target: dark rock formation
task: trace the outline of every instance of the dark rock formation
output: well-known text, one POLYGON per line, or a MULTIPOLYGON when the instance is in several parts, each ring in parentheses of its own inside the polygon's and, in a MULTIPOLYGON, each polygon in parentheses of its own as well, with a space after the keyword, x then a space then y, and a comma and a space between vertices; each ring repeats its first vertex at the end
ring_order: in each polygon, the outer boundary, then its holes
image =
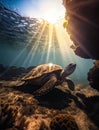
POLYGON ((74 49, 75 54, 81 57, 86 58, 99 59, 99 26, 99 13, 98 15, 99 9, 99 0, 87 0, 83 1, 75 0, 63 0, 63 5, 65 6, 66 10, 66 20, 67 20, 65 24, 64 25, 67 29, 67 30, 70 35, 71 40, 73 41, 74 45, 73 45, 70 47, 74 49))
POLYGON ((92 87, 99 91, 99 60, 95 61, 94 64, 93 69, 92 67, 88 73, 88 79, 89 83, 91 86, 92 87))
MULTIPOLYGON (((10 108, 7 104, 2 106, 3 107, 3 111, 1 111, 0 112, 0 128, 5 129, 6 129, 6 125, 8 129, 9 128, 13 126, 15 121, 14 115, 15 117, 16 115, 17 114, 12 112, 12 108, 10 108)), ((0 105, 0 110, 1 110, 1 106, 0 105)))
POLYGON ((0 73, 4 72, 5 68, 1 63, 0 66, 0 73))
POLYGON ((19 68, 15 66, 8 67, 4 67, 4 65, 0 64, 0 80, 17 80, 15 79, 20 78, 30 71, 30 70, 34 68, 34 66, 28 67, 30 68, 19 67, 19 68))

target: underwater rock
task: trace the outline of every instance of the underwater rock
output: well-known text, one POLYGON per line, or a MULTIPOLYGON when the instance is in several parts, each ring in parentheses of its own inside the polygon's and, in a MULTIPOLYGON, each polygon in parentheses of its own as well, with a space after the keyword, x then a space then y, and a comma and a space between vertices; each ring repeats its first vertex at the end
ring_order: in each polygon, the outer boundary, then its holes
POLYGON ((0 73, 4 72, 5 68, 3 64, 0 64, 0 73))
POLYGON ((98 60, 94 62, 94 64, 93 68, 90 69, 88 73, 88 79, 89 83, 91 86, 92 87, 97 90, 99 91, 99 60, 98 60))
POLYGON ((12 112, 12 108, 7 105, 9 104, 5 104, 6 105, 3 104, 1 109, 1 105, 0 107, 0 127, 1 129, 5 129, 6 130, 8 128, 13 127, 15 120, 14 116, 17 116, 15 115, 17 114, 12 112))
POLYGON ((65 6, 66 10, 66 17, 65 15, 66 21, 63 26, 66 27, 67 31, 70 35, 71 40, 73 41, 74 45, 73 45, 70 47, 74 50, 75 54, 79 56, 84 58, 99 59, 99 34, 99 18, 98 14, 99 10, 99 0, 95 0, 91 1, 87 0, 86 1, 72 0, 63 0, 63 5, 65 6))
POLYGON ((0 80, 17 80, 15 79, 20 78, 30 71, 30 70, 34 68, 34 66, 28 67, 30 68, 19 67, 19 68, 15 66, 7 67, 9 66, 5 67, 1 64, 0 65, 0 80))

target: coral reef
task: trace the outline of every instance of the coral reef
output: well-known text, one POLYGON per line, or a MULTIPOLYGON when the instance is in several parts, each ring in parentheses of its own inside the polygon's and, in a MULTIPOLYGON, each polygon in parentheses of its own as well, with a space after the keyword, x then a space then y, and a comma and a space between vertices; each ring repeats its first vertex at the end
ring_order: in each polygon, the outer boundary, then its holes
POLYGON ((56 116, 52 119, 52 120, 50 124, 51 130, 79 130, 77 124, 75 120, 71 115, 67 114, 60 114, 56 116))
POLYGON ((71 40, 73 41, 74 45, 71 46, 73 49, 76 55, 77 55, 84 58, 99 59, 99 45, 98 47, 99 39, 99 35, 98 37, 99 31, 99 20, 98 16, 99 8, 99 0, 88 0, 84 1, 74 0, 63 0, 63 5, 65 6, 66 10, 66 20, 67 20, 64 24, 64 28, 65 26, 67 30, 70 35, 71 40))
POLYGON ((91 86, 92 87, 97 90, 99 91, 99 60, 98 60, 94 62, 94 64, 93 68, 90 69, 88 73, 88 79, 89 83, 91 86))

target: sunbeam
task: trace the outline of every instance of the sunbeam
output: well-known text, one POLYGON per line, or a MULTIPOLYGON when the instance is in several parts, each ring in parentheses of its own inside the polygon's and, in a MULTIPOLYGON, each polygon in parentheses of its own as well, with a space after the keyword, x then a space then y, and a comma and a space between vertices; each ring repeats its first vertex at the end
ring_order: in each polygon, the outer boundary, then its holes
POLYGON ((50 54, 51 54, 52 42, 53 30, 53 25, 49 24, 49 29, 48 27, 49 31, 49 37, 48 44, 47 53, 46 62, 50 61, 49 60, 50 54))
MULTIPOLYGON (((71 59, 72 50, 70 48, 71 43, 67 33, 66 34, 66 30, 63 30, 65 29, 61 26, 56 26, 56 35, 58 40, 59 48, 63 61, 64 63, 64 61, 67 57, 69 61, 71 61, 70 57, 71 59)), ((72 58, 72 60, 73 60, 73 59, 72 58)))
POLYGON ((44 44, 41 51, 42 51, 41 55, 40 56, 39 64, 44 63, 46 63, 46 52, 48 47, 48 43, 49 39, 47 34, 45 37, 45 39, 44 44))
MULTIPOLYGON (((42 30, 40 27, 38 35, 36 35, 36 39, 33 44, 32 48, 31 48, 29 53, 27 57, 23 63, 23 65, 27 63, 27 62, 31 63, 31 61, 35 59, 35 56, 38 50, 39 50, 40 44, 41 39, 44 32, 46 28, 47 24, 46 21, 42 27, 42 30)), ((32 37, 29 41, 29 42, 32 41, 32 39, 35 37, 32 37)), ((31 43, 27 43, 29 44, 31 43)))
MULTIPOLYGON (((12 66, 20 66, 25 67, 36 66, 41 64, 50 63, 58 64, 64 67, 68 64, 72 62, 75 62, 78 66, 78 67, 74 75, 78 75, 74 77, 78 80, 80 76, 80 80, 81 79, 80 75, 84 77, 85 73, 86 70, 87 73, 88 68, 85 67, 85 72, 82 65, 86 66, 87 63, 86 60, 80 58, 75 55, 73 51, 70 47, 73 43, 70 39, 73 35, 68 36, 66 29, 63 28, 63 24, 65 20, 64 18, 65 16, 65 10, 62 4, 62 0, 52 0, 48 1, 50 0, 43 1, 45 0, 38 0, 40 1, 34 4, 39 4, 37 5, 36 5, 35 12, 31 5, 32 4, 28 5, 28 7, 26 10, 26 3, 29 4, 29 2, 24 3, 23 1, 20 6, 22 9, 23 5, 25 8, 23 17, 18 15, 18 13, 14 20, 12 17, 14 15, 16 15, 16 13, 12 13, 11 19, 10 16, 12 11, 8 14, 9 20, 9 22, 14 21, 12 22, 16 22, 11 25, 10 31, 12 29, 12 33, 11 31, 8 32, 9 28, 8 28, 7 33, 7 38, 11 36, 12 37, 10 38, 15 37, 15 39, 10 39, 11 43, 8 43, 7 39, 6 41, 6 47, 4 47, 4 43, 1 47, 3 46, 4 48, 0 50, 0 59, 4 65, 5 64, 12 66), (17 46, 13 49, 14 48, 11 48, 14 43, 15 46, 17 42, 17 46), (13 31, 14 25, 15 23, 15 31, 13 31), (26 11, 29 12, 27 17, 26 11), (29 8, 30 5, 32 8, 29 8), (7 49, 8 45, 9 44, 9 49, 8 47, 7 49), (20 47, 21 44, 21 49, 20 47)), ((91 26, 95 27, 95 25, 90 21, 72 11, 70 12, 74 17, 74 21, 76 24, 76 20, 79 20, 78 25, 80 21, 86 22, 89 26, 90 27, 91 26)), ((80 42, 79 41, 78 37, 84 40, 84 39, 83 35, 79 34, 79 29, 84 29, 82 28, 78 28, 78 30, 74 30, 70 25, 69 27, 70 31, 74 33, 75 37, 77 37, 76 42, 80 42)), ((85 48, 82 46, 83 50, 86 52, 85 48)), ((86 3, 81 1, 81 6, 83 6, 82 2, 83 3, 86 3)), ((90 63, 91 64, 87 66, 91 66, 92 60, 90 63)), ((91 0, 91 4, 92 4, 92 0, 91 0)), ((76 5, 74 5, 74 9, 76 5)), ((5 16, 4 14, 4 17, 6 20, 5 16)), ((8 26, 8 24, 4 23, 8 26)))

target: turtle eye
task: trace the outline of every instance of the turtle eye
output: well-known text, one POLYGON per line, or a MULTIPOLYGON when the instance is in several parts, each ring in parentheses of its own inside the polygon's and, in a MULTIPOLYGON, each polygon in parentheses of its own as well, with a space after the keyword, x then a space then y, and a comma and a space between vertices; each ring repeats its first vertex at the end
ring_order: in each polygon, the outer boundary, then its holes
POLYGON ((72 66, 72 62, 69 66, 71 67, 72 66))
POLYGON ((72 63, 68 65, 70 66, 71 67, 72 67, 76 64, 72 63))

